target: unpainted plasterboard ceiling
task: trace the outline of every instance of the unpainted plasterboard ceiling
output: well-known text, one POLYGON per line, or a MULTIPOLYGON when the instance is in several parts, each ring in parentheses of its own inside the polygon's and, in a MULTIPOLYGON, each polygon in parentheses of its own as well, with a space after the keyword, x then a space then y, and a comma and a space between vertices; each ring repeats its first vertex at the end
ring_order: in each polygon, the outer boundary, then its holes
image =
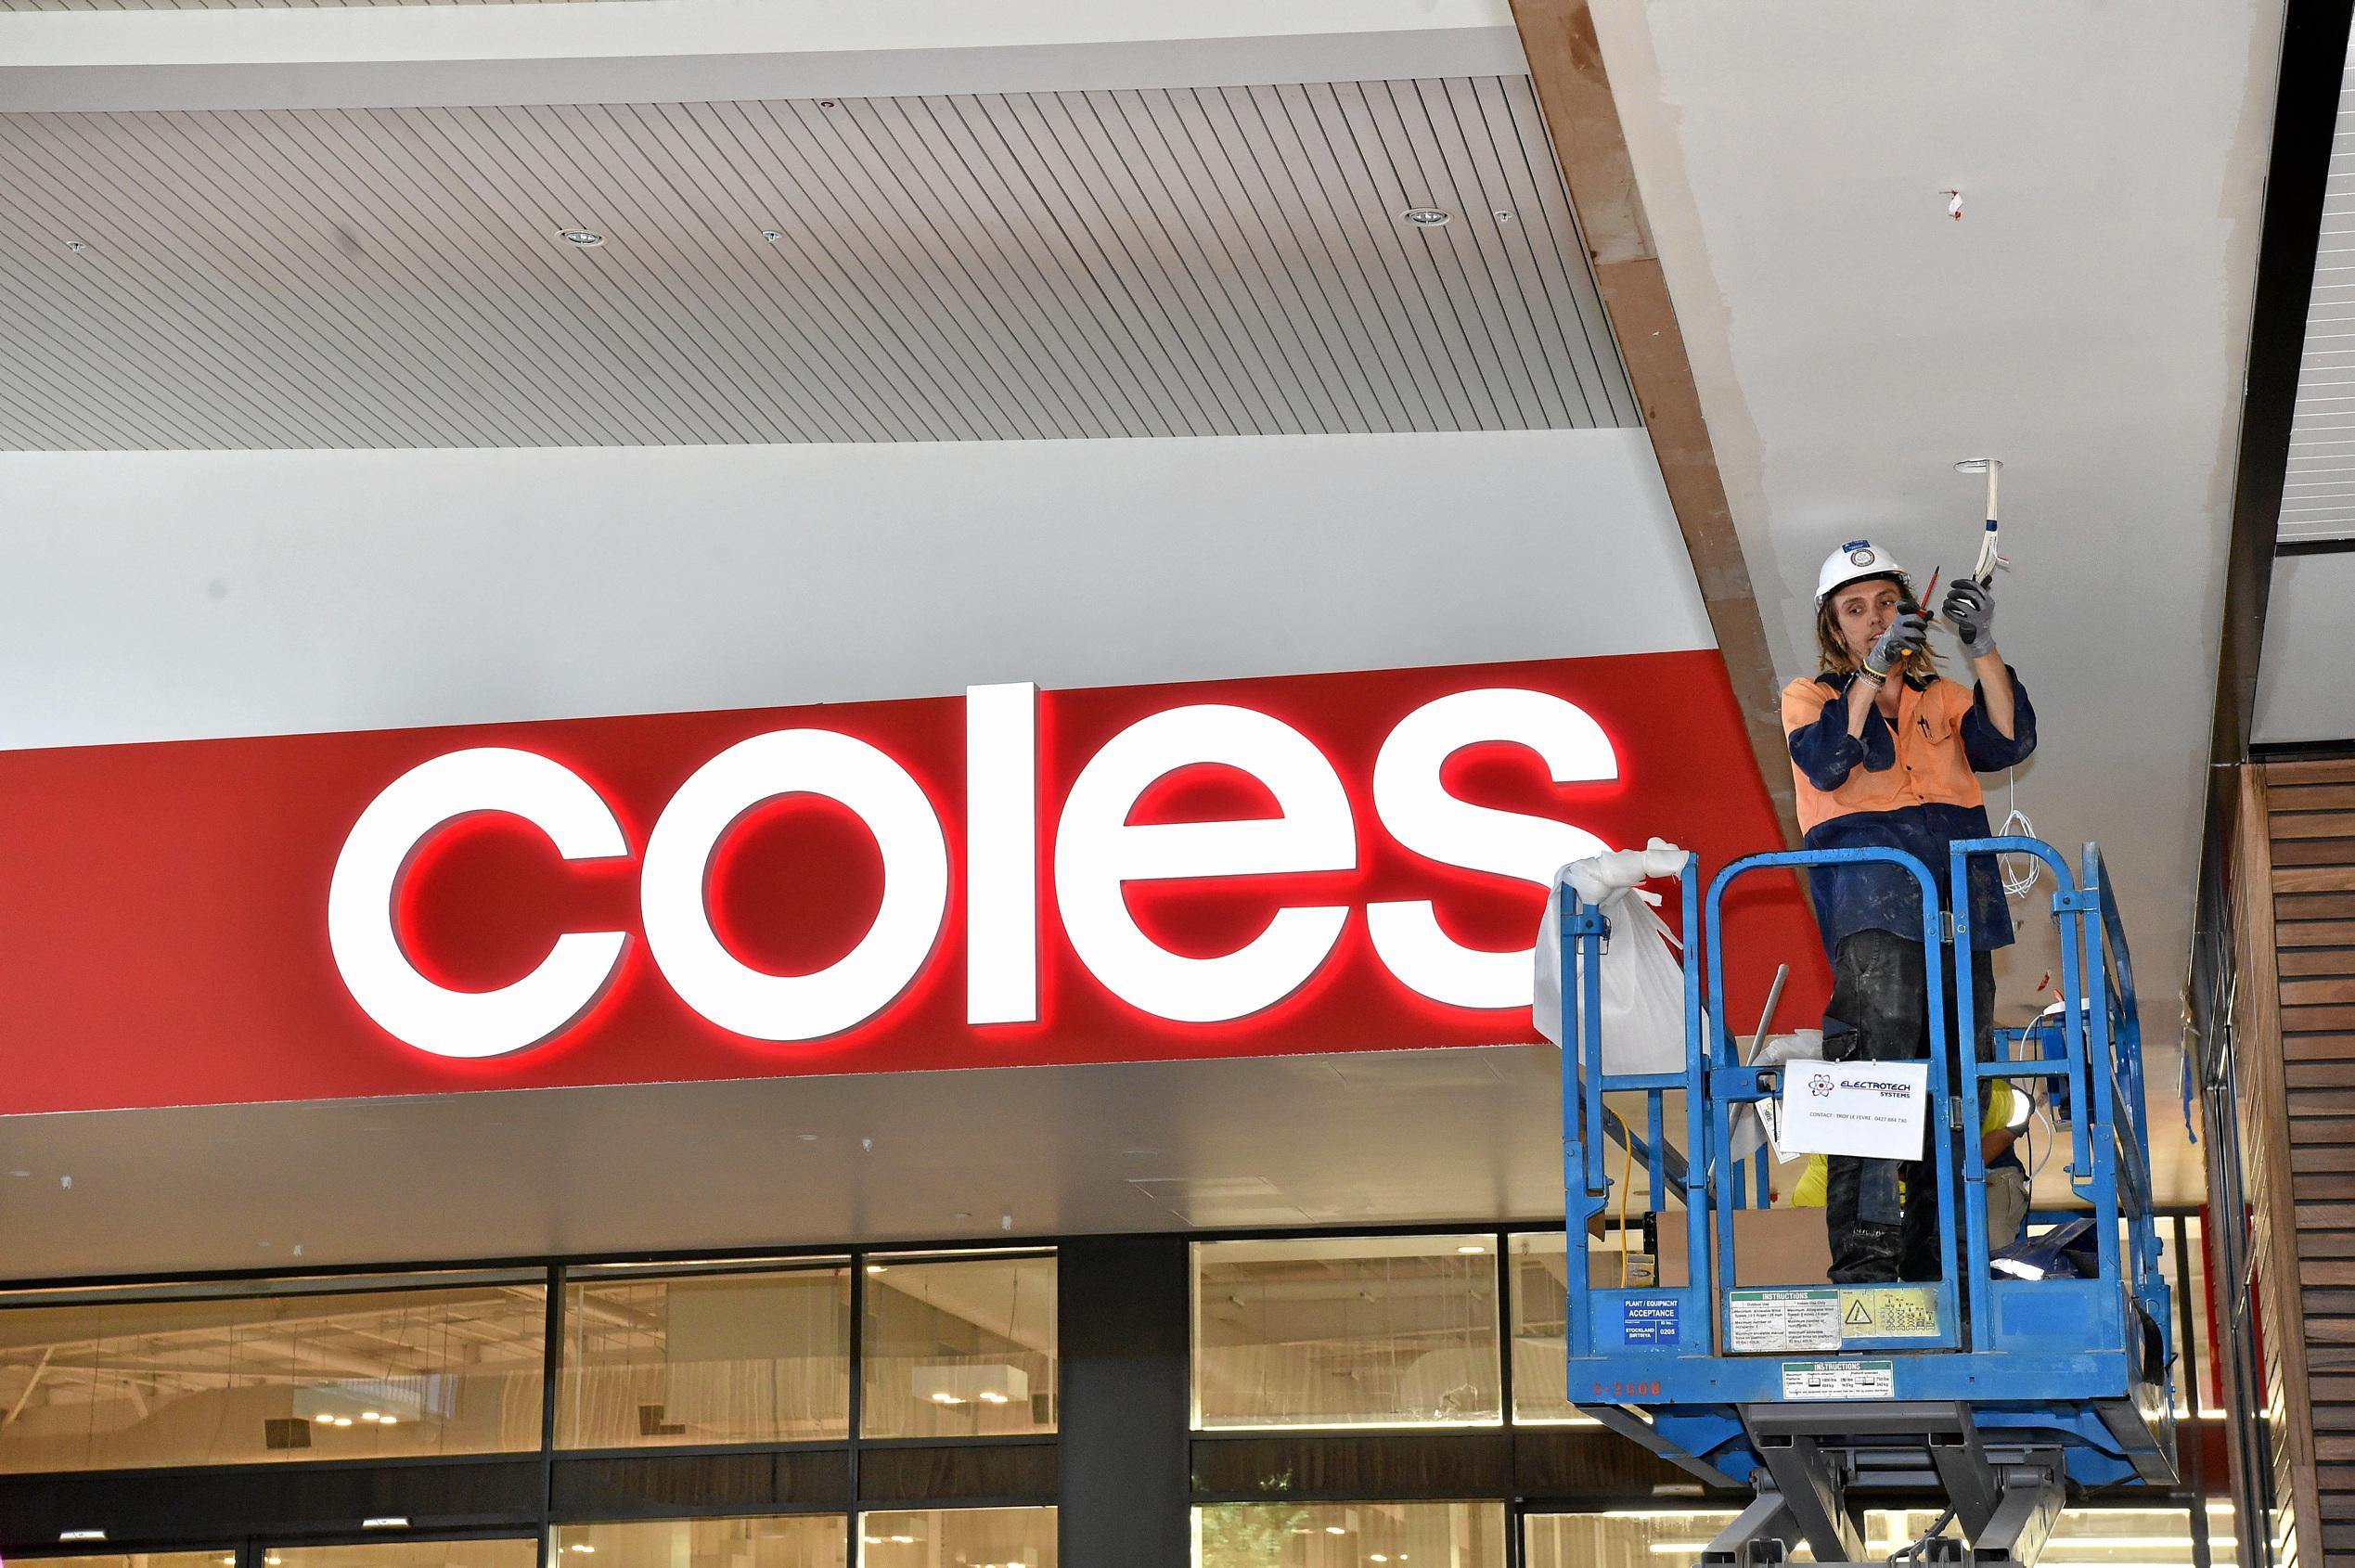
POLYGON ((141 10, 354 7, 385 6, 594 3, 594 0, 0 0, 0 11, 141 10))
POLYGON ((2299 377, 2278 536, 2283 542, 2355 537, 2355 58, 2351 58, 2343 75, 2299 377))
POLYGON ((1520 76, 1236 88, 643 105, 0 116, 0 446, 15 449, 298 448, 911 441, 1595 428, 1640 423, 1528 80, 1520 76), (1445 225, 1409 224, 1411 209, 1447 212, 1445 225))

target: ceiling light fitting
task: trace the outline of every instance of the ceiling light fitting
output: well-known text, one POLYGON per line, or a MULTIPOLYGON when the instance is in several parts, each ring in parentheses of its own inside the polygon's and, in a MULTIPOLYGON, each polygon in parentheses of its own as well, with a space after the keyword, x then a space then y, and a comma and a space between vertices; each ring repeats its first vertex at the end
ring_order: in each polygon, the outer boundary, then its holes
POLYGON ((1417 207, 1407 210, 1402 215, 1407 223, 1419 227, 1428 228, 1445 225, 1449 222, 1451 214, 1445 211, 1428 207, 1417 207))
POLYGON ((601 247, 605 242, 605 237, 598 232, 583 228, 567 228, 558 231, 559 238, 577 247, 586 248, 601 247))

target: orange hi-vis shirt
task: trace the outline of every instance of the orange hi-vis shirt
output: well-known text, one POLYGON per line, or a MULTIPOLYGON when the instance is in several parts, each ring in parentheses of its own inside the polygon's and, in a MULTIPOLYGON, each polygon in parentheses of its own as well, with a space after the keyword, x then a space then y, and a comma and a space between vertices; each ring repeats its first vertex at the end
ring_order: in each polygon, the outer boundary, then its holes
MULTIPOLYGON (((1797 816, 1808 850, 1880 849, 1902 851, 1922 864, 1948 901, 1950 845, 1991 836, 1977 773, 2014 766, 2036 749, 2036 718, 2025 687, 2013 675, 2014 735, 2000 733, 1980 701, 1978 688, 1948 679, 1901 683, 1894 724, 1875 707, 1868 711, 1861 736, 1848 735, 1846 693, 1856 676, 1825 675, 1791 682, 1782 694, 1782 717, 1794 769, 1797 816)), ((1918 937, 1924 915, 1920 887, 1911 871, 1887 861, 1826 863, 1809 868, 1808 880, 1826 951, 1834 955, 1847 936, 1869 929, 1918 937)), ((1981 855, 1967 868, 1972 946, 1984 950, 2009 945, 2014 929, 1993 857, 1981 855)))
MULTIPOLYGON (((1794 762, 1797 817, 1803 835, 1828 819, 1855 812, 1887 811, 1910 805, 1938 803, 1967 807, 1983 805, 1984 795, 1961 735, 1962 719, 1975 706, 1975 692, 1948 678, 1919 688, 1909 679, 1900 683, 1898 713, 1892 726, 1897 765, 1874 770, 1867 760, 1872 747, 1859 741, 1859 762, 1834 790, 1820 789, 1804 767, 1794 762)), ((1843 696, 1818 678, 1792 681, 1782 693, 1782 725, 1786 735, 1815 726, 1823 716, 1826 704, 1843 696)), ((1877 710, 1868 721, 1868 739, 1873 718, 1882 718, 1877 710)))

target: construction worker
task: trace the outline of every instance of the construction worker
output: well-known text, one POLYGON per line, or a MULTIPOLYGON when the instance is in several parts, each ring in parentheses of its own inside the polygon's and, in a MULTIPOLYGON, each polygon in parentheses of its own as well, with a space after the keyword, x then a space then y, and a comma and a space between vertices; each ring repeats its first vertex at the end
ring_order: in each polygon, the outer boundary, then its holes
MULTIPOLYGON (((1782 694, 1782 720, 1794 768, 1797 817, 1808 849, 1885 847, 1911 853, 1944 882, 1950 843, 1990 834, 1976 772, 2008 769, 2035 749, 2035 718, 2025 690, 1995 649, 1991 586, 1965 577, 1949 590, 1938 613, 1958 636, 1976 681, 1971 689, 1940 675, 1927 644, 1927 621, 1898 562, 1869 539, 1852 539, 1829 554, 1819 575, 1816 627, 1821 674, 1790 683, 1782 694)), ((1884 862, 1811 867, 1811 894, 1835 980, 1823 1023, 1826 1060, 1914 1060, 1927 1058, 1929 1021, 1920 887, 1908 870, 1884 862)), ((1933 1279, 1941 1274, 1936 1164, 1834 1156, 1827 1161, 1826 1218, 1834 1282, 1933 1279)), ((1991 1055, 1992 951, 2014 940, 1998 868, 1986 858, 1970 867, 1967 924, 1978 1052, 1991 1055)), ((1952 996, 1949 995, 1948 1038, 1953 1043, 1952 996)))

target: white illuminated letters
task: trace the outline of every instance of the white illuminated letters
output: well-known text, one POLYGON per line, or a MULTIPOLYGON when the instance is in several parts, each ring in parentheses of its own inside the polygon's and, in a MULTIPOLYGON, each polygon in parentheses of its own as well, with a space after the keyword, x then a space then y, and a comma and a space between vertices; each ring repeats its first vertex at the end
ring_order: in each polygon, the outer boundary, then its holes
POLYGON ((1306 981, 1329 955, 1348 916, 1342 906, 1281 908, 1263 933, 1234 953, 1203 959, 1170 953, 1139 929, 1123 898, 1125 881, 1348 869, 1356 865, 1356 833, 1348 800, 1329 761, 1297 730, 1266 714, 1231 705, 1195 705, 1155 713, 1116 735, 1084 768, 1064 805, 1056 840, 1055 883, 1063 926, 1081 961, 1114 994, 1146 1012, 1178 1022, 1210 1022, 1243 1017, 1279 1001, 1306 981), (1274 793, 1281 815, 1269 819, 1130 826, 1126 819, 1144 790, 1171 772, 1197 764, 1223 765, 1254 775, 1274 793))
MULTIPOLYGON (((976 1030, 1051 1022, 1043 977, 1075 970, 1149 1018, 1201 1026, 1253 1018, 1293 994, 1331 963, 1361 890, 1355 879, 1329 903, 1283 905, 1253 938, 1213 957, 1192 957, 1173 929, 1152 936, 1130 910, 1129 886, 1359 869, 1358 822, 1335 764, 1298 728, 1253 707, 1199 703, 1148 713, 1084 760, 1060 805, 1045 791, 1041 703, 1036 686, 1010 682, 966 689, 961 873, 965 1025, 976 1030), (1277 809, 1267 818, 1131 822, 1154 786, 1195 767, 1234 769, 1264 784, 1277 809), (1063 945, 1042 906, 1041 837, 1051 829, 1052 888, 1063 945)), ((693 772, 656 817, 638 871, 638 894, 651 965, 695 1015, 740 1036, 771 1042, 806 1042, 856 1029, 887 1013, 939 958, 952 886, 950 841, 933 799, 901 762, 869 741, 830 729, 789 727, 733 743, 693 772), (881 850, 883 887, 870 922, 842 958, 811 974, 769 974, 729 951, 714 925, 715 862, 730 834, 765 803, 793 795, 823 796, 856 813, 881 850)), ((403 950, 393 911, 411 856, 445 824, 471 814, 507 814, 537 826, 568 861, 628 855, 631 848, 607 800, 570 768, 524 751, 484 746, 441 756, 403 774, 358 816, 336 862, 328 899, 329 946, 350 992, 369 1018, 415 1048, 450 1058, 493 1057, 530 1048, 573 1025, 620 970, 624 932, 566 932, 525 978, 490 993, 463 993, 431 982, 403 950)), ((1472 803, 1448 793, 1442 769, 1463 748, 1494 741, 1534 751, 1555 784, 1617 778, 1618 754, 1593 716, 1543 690, 1492 687, 1448 694, 1413 710, 1383 739, 1370 777, 1372 811, 1390 841, 1427 863, 1547 887, 1558 865, 1607 847, 1582 826, 1472 803)), ((1354 956, 1352 983, 1466 1009, 1525 1009, 1532 989, 1531 951, 1485 952, 1449 937, 1430 897, 1365 904, 1372 956, 1354 956)), ((844 936, 868 917, 868 893, 814 882, 782 896, 839 906, 844 936)), ((1195 893, 1172 890, 1152 903, 1180 910, 1195 893)), ((953 996, 933 1021, 954 1027, 953 996)))
MULTIPOLYGON (((1525 689, 1498 688, 1456 693, 1420 707, 1396 726, 1380 751, 1373 777, 1374 808, 1384 828, 1405 848, 1441 863, 1550 886, 1560 865, 1609 848, 1592 833, 1570 824, 1474 805, 1449 796, 1441 784, 1441 766, 1455 751, 1484 741, 1515 742, 1539 753, 1555 783, 1615 778, 1618 765, 1610 741, 1589 713, 1559 697, 1525 689)), ((1370 903, 1369 929, 1377 952, 1393 975, 1425 997, 1453 1006, 1484 1009, 1528 1008, 1533 997, 1533 946, 1501 953, 1466 948, 1445 935, 1428 900, 1370 903)))
POLYGON ((967 753, 967 906, 968 1022, 975 1025, 1034 1022, 1037 1019, 1036 781, 1036 687, 1029 683, 969 687, 966 700, 967 753))
POLYGON ((456 818, 480 813, 511 814, 541 829, 566 860, 623 856, 629 849, 614 815, 598 792, 571 770, 534 753, 505 748, 479 748, 446 754, 413 768, 380 793, 356 820, 337 859, 328 896, 328 935, 334 960, 351 994, 369 1018, 417 1049, 449 1058, 491 1058, 527 1048, 561 1032, 589 1007, 611 977, 626 938, 619 932, 562 934, 546 958, 522 980, 487 993, 463 993, 434 984, 418 971, 399 945, 392 906, 410 856, 430 836, 456 818))
POLYGON ((900 764, 866 741, 825 729, 791 729, 756 736, 726 749, 689 778, 664 810, 650 840, 642 870, 641 899, 646 939, 663 973, 688 1007, 723 1028, 755 1039, 805 1041, 850 1029, 888 1007, 922 969, 938 939, 946 907, 948 865, 943 829, 931 803, 900 764), (884 890, 872 927, 843 959, 813 974, 782 977, 753 970, 728 952, 711 925, 706 887, 713 855, 738 818, 767 800, 793 793, 824 795, 852 809, 873 834, 882 855, 884 890))

